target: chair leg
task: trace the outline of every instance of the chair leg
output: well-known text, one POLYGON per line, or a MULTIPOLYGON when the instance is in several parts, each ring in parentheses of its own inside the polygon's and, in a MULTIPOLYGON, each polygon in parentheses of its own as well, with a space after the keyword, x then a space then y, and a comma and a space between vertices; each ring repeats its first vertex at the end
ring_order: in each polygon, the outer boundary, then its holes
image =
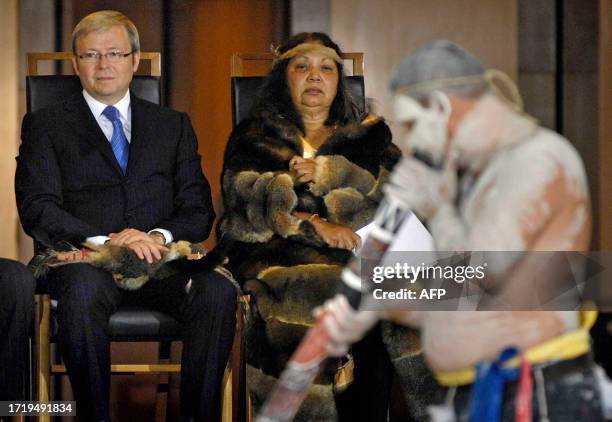
MULTIPOLYGON (((248 403, 246 389, 246 372, 244 330, 246 316, 243 307, 239 302, 237 309, 237 321, 235 337, 235 343, 231 358, 232 372, 232 398, 234 418, 234 422, 247 420, 247 409, 248 403)), ((241 299, 248 307, 249 297, 245 295, 241 299)))
POLYGON ((250 393, 248 392, 248 388, 246 388, 246 406, 245 413, 246 411, 245 417, 245 421, 247 422, 251 422, 254 420, 253 415, 250 393))
POLYGON ((27 363, 27 377, 26 396, 26 400, 31 401, 35 401, 36 381, 36 371, 35 373, 36 363, 35 361, 36 357, 36 353, 35 346, 37 344, 36 339, 36 319, 33 319, 30 334, 28 337, 28 344, 26 361, 27 363))
MULTIPOLYGON (((167 418, 167 411, 169 391, 169 372, 161 372, 157 375, 158 379, 157 384, 157 389, 155 401, 156 406, 155 415, 155 422, 166 422, 167 418)), ((160 341, 159 346, 159 364, 169 364, 170 360, 171 345, 171 341, 160 341)))
POLYGON ((234 404, 233 399, 232 376, 233 369, 229 366, 226 366, 223 378, 222 385, 221 412, 221 422, 234 422, 236 418, 235 412, 233 410, 234 404))
MULTIPOLYGON (((228 364, 225 370, 222 385, 222 422, 242 422, 246 420, 245 381, 244 343, 243 339, 244 331, 244 312, 240 302, 237 307, 236 316, 236 330, 231 353, 228 364)), ((241 300, 246 299, 242 296, 241 300)))
MULTIPOLYGON (((51 301, 49 295, 37 295, 36 299, 36 386, 37 390, 36 395, 36 400, 40 402, 49 402, 50 368, 50 333, 51 301)), ((37 418, 41 422, 50 422, 50 417, 47 415, 42 415, 37 418)))

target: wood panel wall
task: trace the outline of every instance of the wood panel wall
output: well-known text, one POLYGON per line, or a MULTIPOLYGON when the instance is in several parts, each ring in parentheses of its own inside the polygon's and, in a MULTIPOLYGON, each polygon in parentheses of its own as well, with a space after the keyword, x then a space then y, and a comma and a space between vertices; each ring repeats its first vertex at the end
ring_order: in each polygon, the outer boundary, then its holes
POLYGON ((490 1, 486 0, 433 0, 387 0, 376 2, 365 0, 331 0, 331 36, 346 51, 363 51, 365 55, 366 96, 372 98, 376 112, 391 120, 391 98, 387 87, 393 67, 418 46, 433 39, 444 38, 464 46, 483 61, 488 66, 502 70, 515 80, 517 75, 517 0, 490 1))
POLYGON ((604 250, 612 250, 612 130, 612 0, 599 0, 599 79, 598 96, 599 110, 599 206, 600 223, 599 227, 600 239, 599 249, 604 250))
POLYGON ((61 23, 64 35, 63 40, 63 50, 71 50, 71 34, 74 27, 83 17, 93 12, 101 10, 117 10, 129 17, 134 23, 138 29, 142 51, 162 51, 164 37, 166 27, 163 14, 164 8, 164 0, 132 0, 128 1, 114 0, 72 0, 64 1, 63 9, 70 9, 71 13, 64 17, 65 21, 61 23))
POLYGON ((19 126, 18 121, 18 83, 17 79, 18 71, 18 4, 16 0, 8 0, 3 3, 2 12, 0 16, 0 44, 3 50, 2 55, 3 59, 0 63, 0 90, 2 97, 0 104, 0 145, 2 152, 0 159, 0 183, 2 187, 0 191, 0 240, 0 257, 16 259, 18 255, 17 243, 18 235, 18 218, 15 203, 15 198, 13 184, 15 168, 15 157, 17 153, 19 126))
MULTIPOLYGON (((26 109, 25 86, 26 64, 26 53, 37 51, 54 51, 56 30, 55 19, 55 0, 21 0, 18 2, 19 8, 19 49, 17 57, 18 65, 18 101, 19 105, 17 122, 19 126, 26 109)), ((18 259, 25 264, 30 260, 33 254, 33 240, 27 236, 19 223, 19 228, 15 242, 15 246, 18 251, 18 259)), ((39 67, 40 74, 52 74, 55 66, 50 62, 40 62, 39 67)), ((16 134, 16 144, 19 145, 19 129, 16 134)), ((10 207, 15 207, 16 203, 11 203, 10 207)), ((13 173, 11 179, 15 178, 13 173)))
MULTIPOLYGON (((217 214, 221 215, 220 180, 224 148, 231 130, 230 75, 230 57, 233 52, 268 52, 271 43, 277 44, 282 40, 284 24, 284 13, 282 1, 268 1, 177 1, 171 2, 170 17, 172 25, 169 29, 169 55, 171 62, 176 64, 171 70, 169 103, 171 107, 188 112, 197 133, 206 176, 211 184, 217 214)), ((212 245, 212 239, 208 240, 207 245, 212 245)))

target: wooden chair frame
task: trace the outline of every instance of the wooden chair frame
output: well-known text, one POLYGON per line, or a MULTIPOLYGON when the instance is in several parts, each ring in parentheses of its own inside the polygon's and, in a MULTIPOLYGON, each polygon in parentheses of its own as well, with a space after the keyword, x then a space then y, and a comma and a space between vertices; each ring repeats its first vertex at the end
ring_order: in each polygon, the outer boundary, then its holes
MULTIPOLYGON (((256 75, 245 74, 245 68, 248 63, 259 62, 269 62, 271 66, 274 59, 273 53, 234 53, 231 58, 231 77, 254 76, 260 76, 256 75)), ((343 53, 341 57, 344 60, 351 61, 353 66, 353 75, 358 76, 363 76, 364 68, 364 57, 363 53, 353 52, 343 53)))
MULTIPOLYGON (((37 294, 35 298, 35 377, 36 393, 35 400, 47 403, 50 399, 50 376, 67 374, 65 366, 60 364, 51 364, 51 318, 52 304, 49 294, 37 294)), ((244 322, 244 313, 240 304, 237 306, 237 323, 232 352, 227 366, 225 370, 221 393, 222 397, 222 422, 238 421, 239 407, 238 399, 241 383, 241 375, 244 370, 243 360, 244 348, 242 337, 244 322)), ((167 385, 170 373, 179 373, 182 365, 169 362, 169 343, 160 342, 160 361, 155 364, 111 364, 111 374, 159 374, 158 385, 167 385)), ((38 76, 38 62, 49 60, 71 60, 73 56, 72 52, 35 52, 26 54, 27 60, 28 76, 38 76)), ((141 60, 147 60, 151 62, 149 76, 161 76, 161 54, 157 52, 141 52, 141 60)), ((156 398, 156 421, 166 419, 167 397, 167 389, 161 392, 159 388, 156 398)), ((50 422, 51 418, 47 415, 40 415, 37 420, 44 422, 50 422)))
MULTIPOLYGON (((46 61, 71 60, 73 56, 72 52, 67 51, 65 52, 36 52, 26 53, 27 61, 27 76, 34 76, 39 75, 38 70, 38 63, 41 61, 46 61)), ((140 52, 140 60, 149 60, 151 64, 151 70, 149 76, 161 76, 161 53, 157 52, 140 52)))

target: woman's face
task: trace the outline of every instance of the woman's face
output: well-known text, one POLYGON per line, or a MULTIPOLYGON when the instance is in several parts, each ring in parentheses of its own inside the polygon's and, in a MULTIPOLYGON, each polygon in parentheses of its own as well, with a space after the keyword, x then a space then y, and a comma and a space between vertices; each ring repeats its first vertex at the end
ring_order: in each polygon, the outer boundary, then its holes
POLYGON ((337 67, 335 61, 324 54, 313 52, 296 55, 290 60, 287 70, 287 79, 293 102, 298 110, 311 107, 315 108, 322 107, 329 109, 336 95, 339 76, 337 67))

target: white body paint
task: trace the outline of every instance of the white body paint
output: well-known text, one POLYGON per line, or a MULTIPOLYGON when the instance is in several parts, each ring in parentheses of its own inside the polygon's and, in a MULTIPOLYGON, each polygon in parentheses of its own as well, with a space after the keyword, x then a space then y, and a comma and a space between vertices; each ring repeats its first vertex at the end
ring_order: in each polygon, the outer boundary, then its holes
MULTIPOLYGON (((590 211, 588 190, 583 165, 576 151, 566 139, 551 131, 539 127, 533 122, 515 113, 495 97, 487 95, 464 117, 451 144, 463 166, 470 169, 459 185, 461 199, 457 208, 449 203, 443 204, 429 221, 429 228, 439 251, 465 251, 587 250, 590 238, 590 211)), ((464 311, 444 312, 437 311, 400 318, 422 327, 424 353, 433 370, 446 371, 465 369, 484 359, 494 359, 504 347, 513 345, 523 349, 536 345, 577 326, 577 312, 464 311)), ((509 270, 529 274, 529 268, 520 268, 523 262, 516 263, 511 259, 505 259, 489 263, 489 270, 494 274, 502 274, 509 270)))

